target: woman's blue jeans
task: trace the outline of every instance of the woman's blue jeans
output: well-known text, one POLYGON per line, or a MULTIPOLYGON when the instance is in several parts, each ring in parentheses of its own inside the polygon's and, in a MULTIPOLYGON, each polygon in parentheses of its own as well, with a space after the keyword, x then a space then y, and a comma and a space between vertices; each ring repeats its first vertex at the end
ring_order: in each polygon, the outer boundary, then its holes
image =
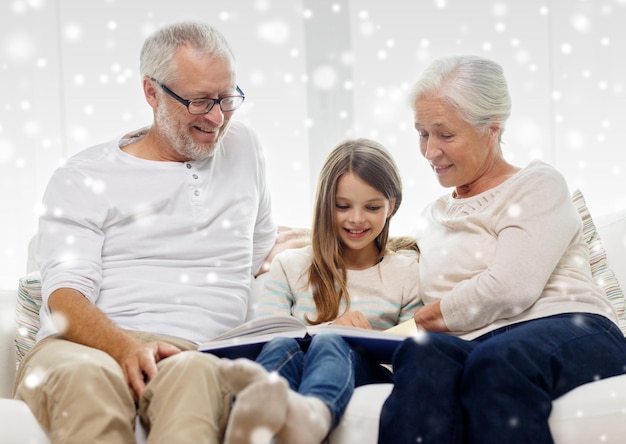
POLYGON ((579 313, 568 313, 525 322, 502 328, 471 341, 444 334, 429 334, 422 340, 407 339, 400 345, 393 358, 394 388, 383 407, 380 420, 379 444, 402 444, 407 443, 439 444, 474 443, 540 444, 553 442, 548 422, 553 400, 573 389, 588 382, 626 373, 626 341, 618 326, 603 316, 579 313))
POLYGON ((388 372, 374 361, 352 349, 343 338, 335 334, 321 333, 305 340, 289 338, 276 338, 265 344, 261 352, 256 359, 267 371, 275 371, 287 380, 291 389, 303 395, 317 397, 329 407, 332 421, 331 430, 337 426, 346 408, 355 387, 369 383, 382 382, 392 382, 388 372))

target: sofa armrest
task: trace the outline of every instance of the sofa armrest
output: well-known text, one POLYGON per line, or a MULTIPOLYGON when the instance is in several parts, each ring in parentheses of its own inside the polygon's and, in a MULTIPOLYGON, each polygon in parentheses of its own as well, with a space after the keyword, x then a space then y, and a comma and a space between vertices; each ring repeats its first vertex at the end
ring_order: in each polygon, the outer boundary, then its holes
POLYGON ((0 418, 2 418, 2 442, 9 444, 27 443, 32 444, 49 444, 50 442, 46 434, 30 411, 27 405, 22 401, 10 399, 0 399, 0 418))
POLYGON ((596 226, 604 248, 606 252, 606 258, 607 264, 613 271, 623 291, 626 292, 626 210, 603 215, 596 218, 596 226))

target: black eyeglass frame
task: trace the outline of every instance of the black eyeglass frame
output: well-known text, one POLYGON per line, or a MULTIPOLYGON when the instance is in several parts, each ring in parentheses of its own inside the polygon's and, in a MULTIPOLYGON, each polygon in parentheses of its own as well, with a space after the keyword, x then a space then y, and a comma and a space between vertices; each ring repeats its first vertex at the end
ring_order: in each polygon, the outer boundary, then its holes
POLYGON ((245 94, 237 84, 236 91, 240 94, 236 95, 226 96, 218 99, 212 98, 207 98, 187 100, 178 95, 165 85, 154 78, 150 78, 155 82, 170 96, 185 106, 188 112, 193 115, 199 115, 208 114, 216 104, 218 104, 222 113, 229 112, 233 112, 241 106, 245 100, 245 94), (236 108, 225 111, 222 107, 222 101, 234 98, 242 98, 241 103, 236 108), (200 101, 205 101, 205 100, 209 102, 204 112, 195 113, 190 111, 189 106, 195 102, 200 101))

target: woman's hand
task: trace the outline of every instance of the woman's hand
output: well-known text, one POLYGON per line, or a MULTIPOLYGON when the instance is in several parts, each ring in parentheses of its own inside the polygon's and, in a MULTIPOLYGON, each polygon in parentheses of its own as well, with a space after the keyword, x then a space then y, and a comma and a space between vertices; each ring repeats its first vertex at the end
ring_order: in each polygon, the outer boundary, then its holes
POLYGON ((419 329, 423 329, 430 332, 447 332, 451 331, 447 327, 443 319, 440 307, 440 301, 436 301, 436 302, 422 306, 415 313, 413 317, 418 328, 419 329))
POLYGON ((365 316, 361 312, 357 311, 352 311, 345 313, 336 319, 331 323, 334 325, 340 325, 356 327, 371 329, 371 326, 365 316))

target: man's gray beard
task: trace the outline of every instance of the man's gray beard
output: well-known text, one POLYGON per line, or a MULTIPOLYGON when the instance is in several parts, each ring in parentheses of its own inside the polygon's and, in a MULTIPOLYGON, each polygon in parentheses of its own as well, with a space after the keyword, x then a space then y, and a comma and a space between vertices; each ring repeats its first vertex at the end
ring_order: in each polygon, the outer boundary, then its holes
POLYGON ((187 159, 191 159, 195 161, 203 160, 213 156, 225 133, 228 128, 230 121, 220 128, 220 132, 218 138, 215 142, 208 144, 199 144, 192 139, 189 134, 182 131, 174 125, 172 115, 166 107, 157 108, 155 117, 160 131, 172 150, 187 159))

